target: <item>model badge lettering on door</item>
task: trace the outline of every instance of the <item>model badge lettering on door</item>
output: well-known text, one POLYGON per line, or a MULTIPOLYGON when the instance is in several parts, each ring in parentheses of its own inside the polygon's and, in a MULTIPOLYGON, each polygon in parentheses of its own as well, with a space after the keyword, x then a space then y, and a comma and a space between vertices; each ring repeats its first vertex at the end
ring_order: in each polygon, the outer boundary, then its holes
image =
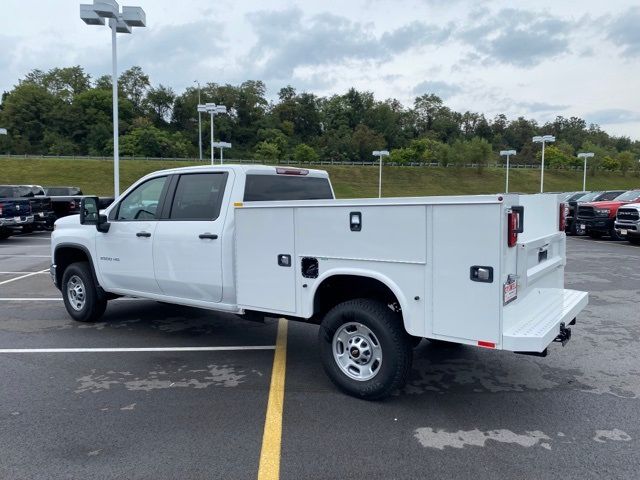
POLYGON ((113 261, 118 262, 121 260, 117 257, 110 257, 102 256, 101 255, 100 260, 105 261, 113 261))

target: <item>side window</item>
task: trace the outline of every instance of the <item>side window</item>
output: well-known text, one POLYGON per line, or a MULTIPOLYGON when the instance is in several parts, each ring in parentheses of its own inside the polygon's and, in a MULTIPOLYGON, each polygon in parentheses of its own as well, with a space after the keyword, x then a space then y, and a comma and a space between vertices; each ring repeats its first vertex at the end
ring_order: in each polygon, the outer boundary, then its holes
POLYGON ((116 216, 116 220, 151 220, 156 218, 159 201, 166 181, 166 177, 159 177, 150 180, 140 185, 131 192, 120 202, 116 216))
POLYGON ((221 172, 219 173, 185 174, 181 175, 177 185, 173 202, 170 213, 170 219, 175 220, 215 220, 219 215, 220 210, 227 178, 227 173, 221 172))

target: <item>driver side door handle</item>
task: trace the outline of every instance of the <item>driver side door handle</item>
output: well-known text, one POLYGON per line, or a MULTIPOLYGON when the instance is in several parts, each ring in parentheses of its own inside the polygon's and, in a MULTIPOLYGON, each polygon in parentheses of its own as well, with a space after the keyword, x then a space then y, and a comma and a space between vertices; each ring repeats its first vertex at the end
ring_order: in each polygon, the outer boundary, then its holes
POLYGON ((136 233, 136 236, 139 237, 144 237, 146 238, 151 237, 151 233, 145 231, 141 231, 141 232, 136 233))
POLYGON ((211 239, 213 240, 218 238, 218 235, 209 233, 202 233, 204 234, 200 234, 199 237, 201 239, 211 239))

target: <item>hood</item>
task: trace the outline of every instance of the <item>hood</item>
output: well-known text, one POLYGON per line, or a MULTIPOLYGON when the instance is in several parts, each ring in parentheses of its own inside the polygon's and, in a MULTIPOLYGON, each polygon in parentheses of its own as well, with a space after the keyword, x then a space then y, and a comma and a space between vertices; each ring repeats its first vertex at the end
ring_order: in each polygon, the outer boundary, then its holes
POLYGON ((580 203, 580 206, 591 206, 597 208, 617 208, 630 202, 612 201, 601 201, 599 202, 594 202, 580 203))
POLYGON ((623 206, 626 208, 634 208, 640 210, 640 203, 630 203, 623 206))

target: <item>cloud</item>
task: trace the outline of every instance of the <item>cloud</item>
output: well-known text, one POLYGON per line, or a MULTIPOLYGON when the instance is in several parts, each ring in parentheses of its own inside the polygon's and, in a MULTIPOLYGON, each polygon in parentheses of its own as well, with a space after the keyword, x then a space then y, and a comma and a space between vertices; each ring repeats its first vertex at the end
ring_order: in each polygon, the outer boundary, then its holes
MULTIPOLYGON (((511 9, 503 9, 493 15, 483 15, 477 23, 469 28, 463 29, 458 33, 458 40, 465 43, 481 56, 481 63, 502 63, 524 68, 535 66, 546 60, 557 56, 569 50, 569 34, 573 22, 554 17, 548 14, 525 10, 511 9)), ((468 18, 472 22, 478 19, 468 18)))
POLYGON ((552 104, 541 102, 519 102, 515 104, 531 113, 556 112, 566 110, 570 105, 556 104, 552 104))
POLYGON ((623 109, 605 109, 589 113, 586 115, 586 119, 590 122, 595 123, 600 125, 605 124, 618 124, 640 122, 640 112, 623 109))
POLYGON ((306 17, 298 7, 285 10, 252 12, 246 16, 257 37, 257 41, 242 62, 247 66, 260 66, 259 77, 266 79, 290 79, 294 74, 296 68, 314 66, 328 66, 355 61, 381 61, 390 59, 394 56, 423 45, 441 42, 448 37, 451 31, 451 26, 440 27, 415 21, 376 37, 372 24, 358 22, 339 15, 324 13, 306 17))
POLYGON ((625 12, 614 18, 606 27, 608 30, 607 39, 611 41, 618 46, 622 48, 622 55, 628 57, 635 57, 640 56, 640 7, 632 7, 625 12))
POLYGON ((413 93, 417 95, 422 95, 428 93, 433 93, 444 99, 451 97, 461 92, 462 88, 458 85, 441 81, 431 81, 427 80, 416 85, 413 89, 413 93))

